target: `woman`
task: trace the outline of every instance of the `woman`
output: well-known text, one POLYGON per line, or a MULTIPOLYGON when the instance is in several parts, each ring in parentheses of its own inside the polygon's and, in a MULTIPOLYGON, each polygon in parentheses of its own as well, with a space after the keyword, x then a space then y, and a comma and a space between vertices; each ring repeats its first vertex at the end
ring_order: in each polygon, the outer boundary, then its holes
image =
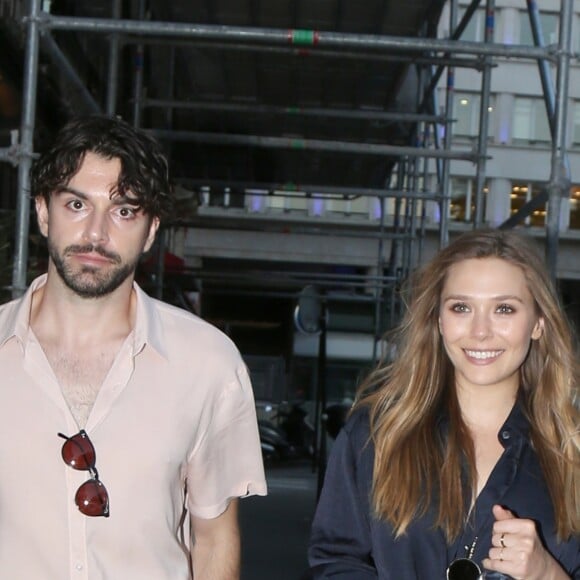
POLYGON ((396 361, 379 364, 362 387, 351 416, 333 448, 312 531, 309 557, 313 578, 339 580, 428 580, 435 579, 466 580, 510 578, 530 580, 580 579, 580 489, 578 411, 575 402, 579 381, 572 335, 539 255, 526 239, 512 232, 490 231, 468 232, 440 252, 413 280, 406 314, 398 333, 396 361))

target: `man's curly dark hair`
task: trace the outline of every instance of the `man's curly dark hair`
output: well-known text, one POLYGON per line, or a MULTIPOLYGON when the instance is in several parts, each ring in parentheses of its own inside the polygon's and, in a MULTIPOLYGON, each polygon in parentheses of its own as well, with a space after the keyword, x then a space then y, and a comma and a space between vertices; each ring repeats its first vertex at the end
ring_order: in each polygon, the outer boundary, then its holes
POLYGON ((31 171, 31 191, 32 197, 42 196, 49 205, 51 195, 65 187, 73 176, 77 173, 87 152, 92 152, 106 159, 118 158, 122 165, 116 188, 110 194, 127 196, 149 216, 165 221, 172 217, 174 201, 167 160, 158 142, 144 131, 133 127, 122 119, 99 116, 89 116, 71 120, 59 131, 51 148, 33 163, 31 171))

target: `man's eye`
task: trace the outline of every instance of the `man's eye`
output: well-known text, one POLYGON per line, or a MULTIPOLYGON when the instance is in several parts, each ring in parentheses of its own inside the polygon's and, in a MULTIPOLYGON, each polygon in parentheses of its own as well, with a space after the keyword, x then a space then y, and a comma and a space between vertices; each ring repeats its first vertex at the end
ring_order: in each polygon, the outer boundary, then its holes
POLYGON ((67 205, 70 209, 77 210, 81 210, 84 206, 83 202, 77 199, 75 199, 70 201, 67 205))
POLYGON ((123 207, 119 208, 118 213, 122 218, 130 218, 135 217, 136 213, 137 213, 135 208, 126 207, 123 207))

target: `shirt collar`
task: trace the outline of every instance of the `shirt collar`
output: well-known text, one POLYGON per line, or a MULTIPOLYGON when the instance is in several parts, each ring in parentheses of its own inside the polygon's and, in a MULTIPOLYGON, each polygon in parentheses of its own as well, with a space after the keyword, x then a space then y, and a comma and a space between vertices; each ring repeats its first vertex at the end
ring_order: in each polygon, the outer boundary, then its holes
POLYGON ((152 298, 145 293, 135 281, 133 285, 136 297, 136 312, 134 334, 134 354, 142 351, 146 344, 151 347, 161 356, 167 359, 168 355, 165 345, 163 326, 156 305, 158 301, 152 298))
POLYGON ((13 301, 14 308, 4 309, 7 317, 3 324, 0 325, 0 345, 2 345, 12 337, 16 337, 21 344, 25 344, 29 329, 30 315, 33 293, 45 284, 47 279, 47 274, 43 274, 33 280, 23 296, 13 301))
MULTIPOLYGON (((151 346, 161 357, 168 358, 165 346, 163 327, 155 305, 156 301, 150 297, 134 281, 133 286, 136 298, 136 311, 134 333, 133 353, 136 354, 142 351, 146 345, 151 346)), ((6 311, 7 318, 4 324, 0 325, 0 346, 12 337, 16 337, 22 345, 26 344, 30 322, 30 315, 33 293, 47 282, 47 274, 43 274, 33 280, 26 292, 22 297, 14 301, 15 307, 6 311)))

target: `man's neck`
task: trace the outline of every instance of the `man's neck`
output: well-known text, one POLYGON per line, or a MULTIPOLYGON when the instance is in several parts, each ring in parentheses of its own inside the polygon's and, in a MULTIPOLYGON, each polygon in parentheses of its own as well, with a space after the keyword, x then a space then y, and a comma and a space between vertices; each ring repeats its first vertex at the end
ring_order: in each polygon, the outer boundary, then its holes
POLYGON ((65 286, 58 276, 49 273, 46 284, 37 290, 33 296, 29 323, 40 341, 58 341, 66 350, 66 345, 93 345, 128 335, 134 326, 136 299, 133 289, 132 280, 128 279, 112 293, 98 298, 82 298, 65 286))

